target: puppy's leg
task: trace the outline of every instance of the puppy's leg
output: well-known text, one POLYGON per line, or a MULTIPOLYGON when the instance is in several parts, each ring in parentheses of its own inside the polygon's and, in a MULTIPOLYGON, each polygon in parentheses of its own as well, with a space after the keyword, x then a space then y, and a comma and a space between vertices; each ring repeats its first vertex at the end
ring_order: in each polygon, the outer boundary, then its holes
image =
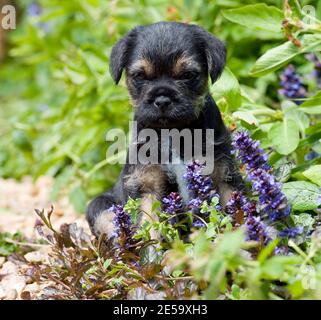
MULTIPOLYGON (((143 225, 145 221, 152 222, 158 221, 159 220, 157 215, 153 212, 152 208, 153 204, 157 199, 157 197, 153 194, 146 194, 142 197, 141 204, 141 212, 139 218, 139 225, 143 225)), ((159 240, 160 239, 160 235, 154 230, 153 229, 150 233, 151 239, 155 240, 159 240)))
MULTIPOLYGON (((152 208, 153 204, 156 200, 160 200, 165 195, 166 191, 166 187, 168 178, 166 173, 161 165, 145 165, 137 167, 133 173, 129 176, 125 177, 125 188, 128 190, 132 190, 138 186, 141 194, 141 203, 140 214, 138 218, 138 225, 142 225, 146 221, 153 222, 158 221, 157 215, 153 212, 152 208)), ((151 239, 160 239, 160 237, 155 231, 151 231, 151 239)))
MULTIPOLYGON (((132 173, 127 175, 123 178, 124 184, 122 188, 114 188, 114 190, 103 194, 94 199, 88 206, 86 217, 92 232, 97 238, 100 234, 105 233, 109 239, 112 236, 114 227, 113 224, 114 213, 109 210, 112 205, 116 203, 126 203, 129 197, 134 199, 138 197, 142 197, 142 205, 138 225, 140 225, 147 219, 159 219, 155 216, 148 218, 152 213, 152 204, 155 199, 162 199, 167 177, 160 166, 156 165, 149 165, 138 167, 132 173)), ((156 238, 154 234, 152 238, 156 238)))
POLYGON ((229 159, 228 161, 224 162, 220 161, 220 162, 215 163, 215 167, 213 173, 211 175, 220 197, 220 203, 222 207, 225 207, 233 192, 237 190, 242 190, 244 187, 243 181, 241 176, 233 160, 229 159))
POLYGON ((86 218, 89 224, 91 230, 94 235, 98 237, 100 235, 104 233, 108 236, 106 237, 109 238, 112 236, 114 226, 113 225, 114 212, 109 211, 110 207, 115 203, 115 199, 111 193, 104 193, 91 201, 87 209, 86 218))

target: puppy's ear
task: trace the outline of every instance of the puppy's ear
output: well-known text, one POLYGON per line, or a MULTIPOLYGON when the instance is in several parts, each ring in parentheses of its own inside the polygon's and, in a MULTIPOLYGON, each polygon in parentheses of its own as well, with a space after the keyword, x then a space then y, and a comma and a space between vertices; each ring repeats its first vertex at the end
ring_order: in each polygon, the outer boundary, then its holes
POLYGON ((126 35, 126 36, 119 40, 113 48, 111 53, 109 67, 111 75, 115 83, 118 84, 118 83, 121 78, 122 73, 128 61, 128 57, 131 49, 133 45, 135 38, 137 34, 138 27, 136 27, 126 35))
POLYGON ((109 66, 110 72, 113 79, 116 84, 119 82, 122 74, 123 68, 124 68, 126 64, 127 40, 128 42, 127 37, 120 39, 112 49, 109 66))
POLYGON ((193 25, 195 32, 195 36, 199 41, 201 46, 205 51, 207 62, 208 70, 213 84, 221 74, 224 68, 226 61, 226 48, 223 42, 218 39, 211 34, 200 27, 195 25, 193 25))

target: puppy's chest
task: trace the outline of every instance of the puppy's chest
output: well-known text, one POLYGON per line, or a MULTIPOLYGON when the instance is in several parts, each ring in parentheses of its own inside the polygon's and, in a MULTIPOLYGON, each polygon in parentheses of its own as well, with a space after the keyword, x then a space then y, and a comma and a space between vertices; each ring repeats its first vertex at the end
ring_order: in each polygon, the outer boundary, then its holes
MULTIPOLYGON (((179 192, 179 193, 187 203, 190 199, 189 195, 190 193, 187 186, 187 182, 184 176, 186 172, 186 162, 189 163, 194 159, 194 154, 190 154, 188 158, 186 158, 184 152, 182 155, 182 149, 172 144, 171 138, 166 140, 162 140, 162 144, 155 144, 155 148, 158 149, 158 163, 145 165, 140 163, 132 167, 131 174, 129 174, 124 178, 126 188, 129 194, 141 196, 148 194, 154 194, 159 199, 171 192, 179 192)), ((214 182, 214 185, 218 185, 225 178, 221 166, 214 163, 213 171, 210 174, 214 182)))
POLYGON ((175 163, 163 164, 140 165, 136 167, 132 173, 124 177, 124 185, 129 194, 135 194, 141 197, 147 194, 154 194, 159 199, 171 192, 179 192, 183 199, 187 202, 190 200, 188 187, 187 186, 187 182, 185 178, 186 168, 186 164, 180 159, 176 159, 175 163))

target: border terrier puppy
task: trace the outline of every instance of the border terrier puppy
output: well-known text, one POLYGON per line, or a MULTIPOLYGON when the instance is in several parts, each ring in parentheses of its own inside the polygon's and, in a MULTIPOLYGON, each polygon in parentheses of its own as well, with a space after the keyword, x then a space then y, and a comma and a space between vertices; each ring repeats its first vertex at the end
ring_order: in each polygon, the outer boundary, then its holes
MULTIPOLYGON (((137 132, 148 127, 159 133, 161 129, 198 130, 214 129, 215 143, 215 150, 212 156, 215 166, 211 175, 221 198, 222 206, 226 202, 233 190, 241 187, 242 183, 241 178, 234 164, 234 160, 230 153, 230 135, 222 120, 221 115, 213 99, 209 94, 208 81, 209 75, 213 84, 220 75, 224 67, 226 58, 226 49, 223 43, 199 26, 173 22, 161 22, 146 26, 139 26, 130 31, 126 36, 118 41, 112 50, 110 61, 110 70, 113 80, 118 83, 124 70, 126 74, 126 82, 134 108, 134 119, 137 123, 137 132)), ((117 183, 111 190, 97 197, 89 204, 87 212, 87 219, 93 233, 97 236, 105 232, 108 238, 112 236, 114 213, 107 210, 114 204, 125 204, 129 197, 142 199, 142 212, 150 211, 153 198, 160 198, 174 191, 178 191, 184 194, 184 182, 182 178, 182 171, 174 169, 175 165, 152 164, 148 165, 139 163, 135 164, 129 163, 127 155, 127 162, 124 166, 117 183)), ((141 216, 140 223, 145 219, 141 216)), ((204 149, 203 145, 197 147, 204 149)), ((183 150, 179 150, 180 156, 183 150)), ((158 144, 159 149, 163 148, 158 144)))

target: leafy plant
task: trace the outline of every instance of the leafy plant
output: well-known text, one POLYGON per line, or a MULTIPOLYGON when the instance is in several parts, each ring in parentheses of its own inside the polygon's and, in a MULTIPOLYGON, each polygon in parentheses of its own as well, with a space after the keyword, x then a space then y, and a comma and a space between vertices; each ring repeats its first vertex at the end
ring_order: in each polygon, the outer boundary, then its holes
MULTIPOLYGON (((320 251, 318 229, 313 218, 307 213, 297 216, 293 213, 299 209, 293 205, 293 212, 281 190, 281 184, 276 182, 266 156, 257 142, 252 140, 246 132, 239 132, 234 135, 233 145, 237 155, 245 170, 245 176, 251 185, 251 189, 234 192, 224 210, 219 204, 219 197, 214 188, 210 177, 202 174, 202 166, 197 162, 188 165, 184 176, 192 199, 186 204, 178 193, 173 192, 162 199, 162 204, 155 202, 151 212, 147 213, 140 209, 140 199, 130 199, 125 206, 115 205, 108 209, 113 212, 114 234, 107 240, 105 233, 97 240, 93 240, 74 224, 61 226, 60 233, 53 228, 50 219, 52 212, 35 211, 49 230, 51 234, 45 234, 39 222, 37 226, 39 233, 52 245, 51 264, 33 266, 32 273, 37 281, 54 281, 57 286, 48 286, 42 298, 66 299, 111 298, 126 299, 130 298, 147 299, 152 297, 160 299, 186 298, 211 299, 282 299, 310 297, 319 297, 319 292, 309 292, 319 286, 319 280, 316 274, 318 256, 320 251), (156 215, 158 219, 146 222, 141 226, 137 226, 137 216, 144 214, 156 215), (303 271, 310 270, 306 276, 303 271)), ((315 199, 309 198, 302 192, 293 199, 288 199, 294 204, 299 199, 305 198, 306 207, 314 204, 315 199)))

